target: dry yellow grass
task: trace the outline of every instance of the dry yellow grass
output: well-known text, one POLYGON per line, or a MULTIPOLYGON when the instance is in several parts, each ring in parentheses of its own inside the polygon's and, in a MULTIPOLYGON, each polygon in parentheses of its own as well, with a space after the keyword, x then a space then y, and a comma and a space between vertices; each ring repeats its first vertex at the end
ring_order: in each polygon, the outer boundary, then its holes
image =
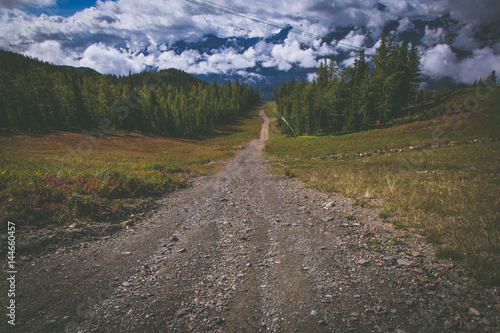
MULTIPOLYGON (((500 224, 499 220, 500 194, 500 144, 498 140, 500 93, 496 92, 480 103, 480 107, 472 112, 440 117, 426 121, 380 130, 337 137, 308 137, 288 138, 274 130, 266 151, 273 170, 278 173, 288 173, 323 190, 339 193, 361 201, 371 197, 381 199, 380 216, 392 220, 397 227, 415 227, 437 246, 436 255, 464 260, 477 280, 492 284, 500 284, 500 224)), ((466 100, 475 90, 466 90, 452 97, 451 104, 466 100)))

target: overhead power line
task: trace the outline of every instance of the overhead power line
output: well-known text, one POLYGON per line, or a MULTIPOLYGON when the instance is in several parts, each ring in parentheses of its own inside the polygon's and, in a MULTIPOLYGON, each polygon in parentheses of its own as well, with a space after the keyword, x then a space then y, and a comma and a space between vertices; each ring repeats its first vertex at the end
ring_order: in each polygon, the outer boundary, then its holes
POLYGON ((422 64, 421 66, 425 69, 431 72, 440 76, 445 77, 449 75, 447 75, 442 73, 429 67, 422 64))
MULTIPOLYGON (((263 17, 258 16, 241 10, 220 4, 214 2, 210 0, 184 0, 190 3, 198 5, 203 7, 233 15, 256 22, 262 24, 266 25, 283 30, 289 26, 291 27, 291 32, 306 36, 312 38, 321 40, 324 37, 299 29, 295 28, 289 25, 288 24, 284 26, 277 22, 269 20, 263 17)), ((348 43, 338 41, 336 45, 338 46, 340 45, 358 51, 365 49, 348 43)), ((423 68, 435 74, 445 77, 446 75, 436 70, 430 68, 422 64, 423 68)), ((389 6, 384 3, 380 1, 378 2, 387 7, 389 6)))
MULTIPOLYGON (((272 27, 281 29, 285 29, 288 25, 284 26, 279 23, 238 9, 219 4, 209 0, 184 0, 193 4, 212 9, 226 13, 244 18, 258 23, 267 25, 272 27)), ((308 32, 292 27, 291 32, 306 36, 315 39, 322 39, 322 37, 312 33, 308 32)), ((362 48, 342 42, 337 42, 337 45, 341 45, 353 49, 360 51, 364 48, 362 48)))
POLYGON ((282 28, 282 26, 278 24, 248 13, 232 8, 215 3, 211 1, 195 0, 185 0, 185 1, 198 5, 208 8, 213 9, 241 17, 260 23, 272 26, 276 28, 282 28))

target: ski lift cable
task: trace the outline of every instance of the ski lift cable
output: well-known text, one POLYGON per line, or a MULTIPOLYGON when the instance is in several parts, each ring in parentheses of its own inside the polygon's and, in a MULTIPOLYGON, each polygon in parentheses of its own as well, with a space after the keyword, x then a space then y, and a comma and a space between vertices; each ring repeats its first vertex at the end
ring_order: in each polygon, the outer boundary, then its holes
MULTIPOLYGON (((223 12, 228 14, 237 16, 276 28, 283 29, 287 27, 283 27, 281 24, 267 19, 244 11, 217 3, 210 0, 185 0, 185 1, 204 7, 223 12)), ((322 37, 296 28, 292 27, 291 32, 304 35, 316 39, 322 39, 322 37)), ((340 45, 358 51, 365 49, 351 44, 340 41, 337 41, 336 46, 340 45)), ((429 68, 428 66, 422 65, 423 68, 435 74, 445 77, 446 75, 436 70, 429 68)), ((379 1, 383 5, 387 6, 387 5, 379 1)))
POLYGON ((265 18, 260 17, 256 15, 240 10, 236 8, 233 8, 219 4, 209 0, 199 0, 206 3, 209 3, 219 8, 223 8, 227 10, 232 12, 236 12, 241 14, 248 18, 252 19, 252 17, 255 18, 255 21, 262 23, 268 24, 272 26, 276 26, 281 28, 281 26, 274 22, 270 21, 265 18))
MULTIPOLYGON (((219 4, 209 0, 197 0, 200 2, 207 3, 217 8, 222 9, 226 12, 247 18, 257 22, 269 25, 275 27, 279 28, 283 28, 283 26, 276 22, 271 21, 265 18, 234 8, 219 4)), ((293 32, 303 34, 313 38, 321 38, 313 34, 293 27, 293 32)))
POLYGON ((422 68, 427 70, 435 74, 439 75, 443 77, 449 76, 431 68, 422 64, 422 68))
POLYGON ((212 2, 201 1, 195 0, 185 0, 185 1, 198 5, 208 8, 213 9, 224 12, 229 14, 238 16, 247 19, 260 23, 264 24, 269 25, 276 28, 282 28, 282 26, 276 23, 275 23, 268 21, 264 21, 263 19, 256 17, 251 17, 249 14, 235 10, 232 9, 228 7, 222 6, 212 2))
MULTIPOLYGON (((284 29, 285 27, 278 23, 246 12, 241 10, 219 4, 209 0, 185 0, 185 1, 201 6, 208 8, 213 9, 237 16, 254 21, 255 22, 281 29, 284 29)), ((307 36, 308 37, 316 39, 322 39, 322 37, 306 31, 292 27, 291 32, 307 36)), ((337 42, 337 46, 340 45, 359 51, 364 49, 344 42, 337 42)))

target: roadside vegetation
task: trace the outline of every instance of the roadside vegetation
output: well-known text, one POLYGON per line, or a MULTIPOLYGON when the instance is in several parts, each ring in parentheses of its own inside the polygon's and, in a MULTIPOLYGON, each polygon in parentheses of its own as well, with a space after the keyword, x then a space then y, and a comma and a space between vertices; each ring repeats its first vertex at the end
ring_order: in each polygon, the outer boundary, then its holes
MULTIPOLYGON (((334 59, 326 60, 320 64, 313 82, 297 81, 286 82, 274 90, 276 99, 277 121, 282 132, 291 136, 312 135, 335 135, 352 133, 403 124, 432 118, 445 113, 444 103, 450 96, 451 90, 443 87, 433 92, 420 86, 423 77, 420 68, 421 54, 416 46, 405 41, 398 42, 390 38, 382 37, 375 55, 370 58, 365 57, 364 50, 360 51, 352 66, 340 68, 334 59)), ((497 72, 493 71, 486 79, 481 78, 474 86, 490 86, 498 83, 497 72)))
POLYGON ((260 101, 259 93, 256 87, 250 87, 237 81, 220 84, 206 82, 182 71, 174 69, 144 72, 127 76, 103 75, 89 69, 57 66, 15 53, 0 50, 0 130, 14 131, 19 130, 46 130, 73 131, 109 132, 114 130, 137 131, 145 133, 173 137, 198 138, 209 133, 218 126, 230 124, 245 114, 260 101))
POLYGON ((81 226, 96 222, 118 223, 130 219, 131 215, 149 210, 160 195, 186 186, 197 176, 211 174, 221 169, 224 162, 229 160, 250 140, 258 137, 262 122, 256 106, 247 116, 241 118, 232 125, 221 127, 212 132, 212 136, 197 140, 168 138, 134 132, 114 132, 92 136, 68 132, 30 133, 11 133, 0 136, 0 210, 3 225, 12 220, 20 227, 27 226, 54 229, 68 225, 81 226))
MULTIPOLYGON (((436 256, 463 261, 478 282, 496 285, 500 284, 500 223, 499 219, 500 177, 500 143, 498 139, 500 124, 500 87, 483 86, 454 93, 436 107, 445 112, 436 118, 383 129, 379 129, 338 136, 305 136, 291 137, 281 133, 282 124, 273 128, 265 149, 272 171, 291 177, 295 177, 320 189, 353 197, 358 205, 377 206, 380 217, 393 224, 397 228, 412 228, 426 236, 428 240, 436 245, 436 256)), ((278 114, 275 103, 269 103, 265 110, 270 117, 278 114)))
POLYGON ((250 139, 258 136, 261 122, 258 112, 259 94, 257 88, 236 82, 208 83, 184 72, 173 69, 145 72, 126 76, 102 75, 90 69, 57 66, 15 53, 0 50, 0 194, 0 213, 2 225, 12 220, 19 226, 32 226, 52 229, 62 226, 79 226, 95 222, 121 222, 136 213, 149 210, 155 198, 163 194, 186 186, 194 177, 215 172, 250 139))

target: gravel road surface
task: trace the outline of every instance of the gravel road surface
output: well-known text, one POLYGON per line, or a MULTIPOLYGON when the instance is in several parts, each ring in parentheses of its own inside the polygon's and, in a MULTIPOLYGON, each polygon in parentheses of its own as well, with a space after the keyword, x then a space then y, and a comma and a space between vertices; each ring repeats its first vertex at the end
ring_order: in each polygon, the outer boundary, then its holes
POLYGON ((322 193, 268 172, 261 152, 267 139, 269 121, 262 109, 263 125, 260 139, 249 143, 218 175, 201 178, 190 188, 171 194, 160 200, 160 207, 150 219, 112 234, 39 255, 26 256, 18 264, 17 326, 7 328, 8 332, 357 332, 498 332, 500 305, 498 289, 475 286, 457 263, 434 259, 431 247, 417 234, 395 229, 378 218, 376 209, 357 206, 348 198, 322 193))

